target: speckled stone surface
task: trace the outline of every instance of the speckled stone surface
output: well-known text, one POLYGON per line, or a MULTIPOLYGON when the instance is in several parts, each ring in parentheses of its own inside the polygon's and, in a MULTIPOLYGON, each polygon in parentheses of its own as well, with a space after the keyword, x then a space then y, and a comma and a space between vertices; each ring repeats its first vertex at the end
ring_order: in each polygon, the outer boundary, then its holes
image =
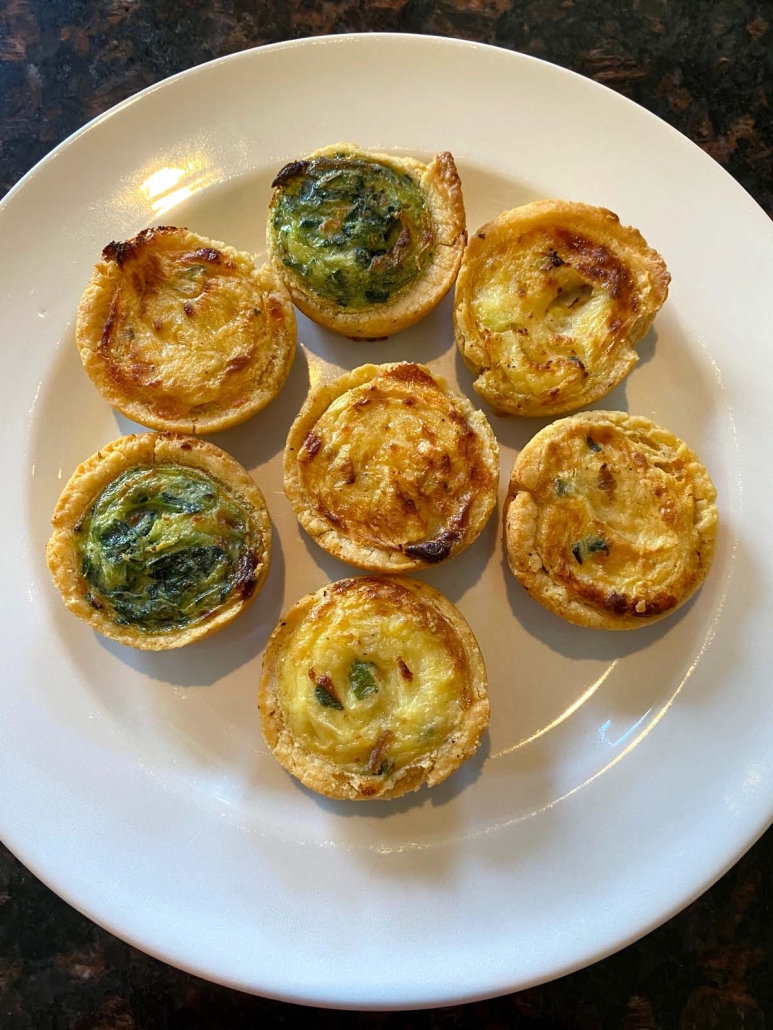
MULTIPOLYGON (((770 214, 773 208, 773 3, 747 0, 461 0, 289 0, 104 0, 0 0, 0 194, 52 148, 92 117, 139 90, 187 67, 251 46, 315 34, 350 31, 405 31, 457 36, 520 50, 574 69, 635 99, 690 137, 726 168, 770 214)), ((0 1030, 189 1030, 291 1025, 298 1018, 326 1027, 419 1028, 545 1028, 651 1030, 760 1030, 773 1024, 773 831, 769 831, 717 885, 666 925, 611 958, 554 983, 492 1001, 429 1012, 390 1014, 311 1012, 212 985, 153 960, 101 930, 57 898, 0 846, 0 1030)))

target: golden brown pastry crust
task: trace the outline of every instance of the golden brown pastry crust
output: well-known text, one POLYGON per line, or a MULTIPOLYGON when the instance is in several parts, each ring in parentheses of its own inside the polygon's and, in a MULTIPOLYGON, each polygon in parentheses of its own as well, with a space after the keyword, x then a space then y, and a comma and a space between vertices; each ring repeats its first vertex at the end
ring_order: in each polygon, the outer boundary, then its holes
POLYGON ((706 469, 686 444, 647 419, 622 412, 595 411, 571 416, 542 429, 521 451, 515 463, 504 508, 504 543, 510 569, 533 598, 568 621, 583 626, 606 629, 636 629, 669 615, 686 602, 704 581, 713 560, 718 524, 715 488, 706 469))
POLYGON ((144 650, 164 650, 180 647, 206 637, 225 627, 250 605, 262 588, 269 570, 272 545, 271 522, 262 492, 247 471, 234 459, 218 447, 194 437, 168 433, 148 433, 122 437, 109 443, 77 468, 62 492, 52 516, 53 532, 46 547, 46 557, 51 574, 67 608, 104 636, 123 644, 144 650), (144 632, 130 625, 118 625, 85 599, 90 588, 83 575, 76 544, 75 528, 104 488, 125 471, 137 465, 170 464, 190 466, 204 471, 226 487, 246 510, 262 544, 252 579, 251 590, 233 594, 226 602, 203 621, 192 626, 160 632, 144 632))
MULTIPOLYGON (((258 699, 263 733, 267 743, 283 767, 310 789, 335 799, 368 800, 394 798, 419 788, 423 783, 433 786, 445 779, 476 752, 489 721, 487 678, 482 655, 471 629, 457 608, 437 590, 421 582, 400 577, 361 577, 335 582, 298 601, 283 617, 270 638, 264 656, 258 699), (295 633, 325 616, 326 611, 347 601, 361 611, 373 612, 376 618, 397 610, 437 637, 453 655, 458 674, 458 712, 456 721, 444 739, 407 762, 380 774, 347 770, 328 757, 313 752, 294 736, 288 724, 280 683, 282 661, 292 655, 295 633)), ((377 741, 370 757, 380 761, 385 739, 381 719, 371 735, 377 741)), ((358 703, 347 698, 339 687, 343 707, 358 703)), ((309 704, 316 705, 312 683, 309 684, 309 704)), ((378 655, 379 640, 370 639, 370 647, 378 655)))
POLYGON ((365 365, 311 392, 290 430, 285 451, 285 491, 303 528, 328 552, 359 567, 379 572, 401 572, 428 567, 459 553, 477 538, 496 505, 499 474, 498 445, 486 418, 465 398, 450 391, 445 380, 418 363, 365 365))
POLYGON ((637 363, 635 348, 666 299, 670 277, 663 260, 634 228, 623 226, 612 211, 580 203, 546 199, 505 212, 476 232, 466 248, 455 290, 454 319, 456 340, 467 366, 478 376, 473 388, 501 414, 539 416, 565 413, 592 403, 610 392, 637 363))
POLYGON ((413 159, 364 150, 352 143, 338 143, 315 151, 308 158, 340 154, 372 160, 409 175, 419 186, 431 212, 435 241, 435 251, 430 264, 418 280, 399 291, 386 302, 357 310, 346 310, 333 302, 310 291, 299 276, 283 264, 277 253, 276 240, 272 230, 271 215, 277 194, 272 198, 267 227, 267 247, 269 259, 276 274, 284 279, 296 306, 308 317, 320 325, 355 340, 384 338, 415 324, 439 304, 451 288, 457 276, 467 238, 466 219, 461 183, 453 157, 449 152, 440 153, 427 165, 413 159))
POLYGON ((250 256, 181 228, 161 227, 144 230, 130 241, 108 244, 82 297, 78 312, 76 340, 85 370, 107 401, 128 418, 156 429, 199 434, 222 430, 243 422, 266 406, 278 394, 288 375, 295 354, 296 328, 294 309, 284 284, 267 265, 258 269, 250 256))

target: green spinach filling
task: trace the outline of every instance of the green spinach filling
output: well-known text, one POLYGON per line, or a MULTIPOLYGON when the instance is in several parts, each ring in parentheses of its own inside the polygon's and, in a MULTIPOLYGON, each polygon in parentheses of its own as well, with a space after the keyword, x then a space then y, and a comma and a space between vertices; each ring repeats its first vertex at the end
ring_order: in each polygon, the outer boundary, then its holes
POLYGON ((357 309, 383 303, 422 274, 432 258, 434 238, 431 215, 418 184, 408 175, 368 159, 336 155, 292 163, 280 172, 273 185, 278 188, 273 207, 272 224, 280 260, 300 277, 310 291, 343 307, 357 309))
POLYGON ((378 687, 375 675, 377 667, 372 663, 356 659, 350 667, 348 674, 349 683, 357 700, 363 700, 372 693, 378 693, 378 687))
POLYGON ((255 588, 256 552, 259 544, 246 511, 220 483, 199 469, 170 464, 137 466, 122 473, 102 491, 76 529, 83 574, 89 586, 87 601, 119 624, 130 625, 146 633, 172 630, 201 622, 234 594, 247 599, 255 588))
POLYGON ((575 543, 572 548, 572 552, 577 562, 581 564, 592 554, 600 552, 609 555, 609 546, 606 540, 602 538, 589 536, 575 543))

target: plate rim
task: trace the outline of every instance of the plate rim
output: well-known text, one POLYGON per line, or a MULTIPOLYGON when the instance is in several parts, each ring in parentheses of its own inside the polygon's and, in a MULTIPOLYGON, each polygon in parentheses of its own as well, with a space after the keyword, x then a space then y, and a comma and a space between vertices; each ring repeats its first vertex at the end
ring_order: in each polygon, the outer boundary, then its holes
POLYGON ((202 69, 237 61, 255 53, 297 48, 313 44, 342 41, 347 42, 361 38, 379 41, 397 39, 404 41, 428 41, 445 46, 466 48, 511 55, 517 60, 547 67, 572 78, 579 79, 605 94, 612 94, 620 101, 645 114, 672 134, 681 143, 697 151, 712 162, 716 170, 724 174, 755 208, 767 218, 766 212, 747 189, 725 168, 685 134, 646 107, 620 92, 582 73, 540 57, 494 44, 430 33, 420 33, 379 31, 366 32, 326 33, 262 44, 240 50, 193 65, 147 86, 125 98, 89 120, 58 143, 21 176, 0 200, 0 209, 27 184, 39 168, 80 137, 146 96, 202 69))

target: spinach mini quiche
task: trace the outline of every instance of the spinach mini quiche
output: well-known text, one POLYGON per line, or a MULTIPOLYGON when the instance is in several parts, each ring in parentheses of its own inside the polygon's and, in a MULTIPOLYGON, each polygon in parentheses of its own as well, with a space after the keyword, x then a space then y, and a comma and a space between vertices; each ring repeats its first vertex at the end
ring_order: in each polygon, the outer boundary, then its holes
POLYGON ((276 175, 267 228, 268 253, 275 272, 284 277, 297 308, 318 324, 354 339, 386 337, 417 322, 440 302, 455 281, 466 239, 465 216, 460 179, 451 153, 438 154, 427 166, 416 160, 365 151, 352 144, 342 143, 325 148, 286 166, 276 175))
POLYGON ((234 620, 256 597, 268 574, 271 552, 271 524, 263 495, 246 470, 222 450, 197 438, 177 434, 147 434, 126 436, 112 442, 78 467, 61 494, 52 518, 54 530, 46 548, 49 569, 67 607, 103 635, 118 642, 145 650, 161 650, 179 647, 212 634, 234 620))
POLYGON ((477 538, 496 506, 499 475, 498 445, 485 416, 423 365, 407 362, 381 365, 365 365, 311 391, 288 436, 284 460, 286 494, 303 528, 330 554, 373 572, 402 572, 428 567, 459 554, 477 538))
POLYGON ((105 248, 79 304, 76 340, 85 371, 108 402, 127 417, 154 429, 200 434, 222 430, 241 423, 265 407, 277 395, 289 374, 296 348, 296 324, 293 306, 281 279, 267 266, 258 268, 251 256, 181 228, 166 226, 146 229, 126 242, 112 242, 105 248))
POLYGON ((265 653, 259 691, 259 707, 264 738, 280 763, 304 785, 331 798, 359 800, 394 798, 425 784, 439 784, 476 751, 489 720, 487 681, 482 656, 471 630, 459 611, 438 591, 421 582, 397 577, 363 577, 338 581, 302 599, 285 614, 270 639, 265 653))
POLYGON ((636 229, 622 225, 613 212, 586 204, 545 199, 505 212, 481 228, 471 239, 465 251, 455 290, 454 317, 456 340, 464 361, 477 376, 473 389, 500 414, 528 416, 560 415, 587 405, 609 393, 637 363, 635 345, 644 336, 667 296, 670 277, 663 260, 636 229))
POLYGON ((504 511, 504 543, 510 569, 533 598, 569 622, 584 626, 613 630, 635 629, 672 614, 701 586, 713 562, 718 522, 715 488, 706 469, 685 443, 647 419, 622 412, 596 411, 571 416, 542 429, 521 451, 514 466, 504 511))

